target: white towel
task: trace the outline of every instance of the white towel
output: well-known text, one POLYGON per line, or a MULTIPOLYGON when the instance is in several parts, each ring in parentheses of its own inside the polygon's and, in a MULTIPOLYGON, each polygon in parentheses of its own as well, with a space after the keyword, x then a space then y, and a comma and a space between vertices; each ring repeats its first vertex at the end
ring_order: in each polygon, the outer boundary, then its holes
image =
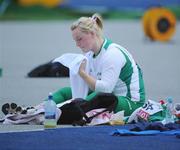
POLYGON ((89 67, 88 58, 85 56, 81 54, 66 53, 68 54, 63 54, 63 55, 53 60, 53 62, 58 62, 69 68, 70 72, 70 83, 72 91, 72 98, 86 98, 86 97, 88 93, 89 88, 87 84, 80 76, 78 72, 79 72, 79 68, 83 60, 85 59, 87 63, 86 64, 86 72, 89 73, 89 67))

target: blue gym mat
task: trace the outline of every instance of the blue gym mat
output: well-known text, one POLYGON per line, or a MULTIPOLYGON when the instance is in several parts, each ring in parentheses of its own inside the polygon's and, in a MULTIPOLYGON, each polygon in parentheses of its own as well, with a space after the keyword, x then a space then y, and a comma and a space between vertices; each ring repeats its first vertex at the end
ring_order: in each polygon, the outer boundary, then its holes
POLYGON ((173 135, 167 134, 168 135, 161 134, 149 135, 127 136, 112 136, 112 132, 117 130, 126 129, 128 130, 130 126, 109 126, 103 125, 105 126, 81 127, 75 127, 61 128, 42 130, 38 131, 18 132, 0 133, 0 150, 58 150, 139 150, 139 149, 143 150, 147 150, 151 149, 156 150, 177 150, 180 145, 180 139, 175 136, 177 135, 173 135))

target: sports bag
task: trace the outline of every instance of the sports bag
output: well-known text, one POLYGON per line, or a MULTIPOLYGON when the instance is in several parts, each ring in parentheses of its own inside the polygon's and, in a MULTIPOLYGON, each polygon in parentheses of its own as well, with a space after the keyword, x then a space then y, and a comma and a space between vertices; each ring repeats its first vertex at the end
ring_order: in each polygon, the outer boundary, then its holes
POLYGON ((86 123, 90 123, 93 118, 101 114, 106 111, 110 112, 114 111, 117 105, 118 99, 117 101, 117 97, 112 94, 106 93, 98 93, 93 99, 89 101, 79 98, 76 99, 71 102, 60 107, 62 113, 58 121, 58 124, 65 124, 80 125, 82 126, 88 124, 86 123), (90 117, 89 117, 85 114, 90 111, 95 109, 99 109, 100 108, 105 108, 104 110, 90 117))

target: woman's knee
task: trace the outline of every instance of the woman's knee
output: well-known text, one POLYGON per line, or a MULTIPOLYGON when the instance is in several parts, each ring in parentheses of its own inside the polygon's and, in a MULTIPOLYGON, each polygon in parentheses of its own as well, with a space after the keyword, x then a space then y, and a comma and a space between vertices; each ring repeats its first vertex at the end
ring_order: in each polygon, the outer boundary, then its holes
POLYGON ((127 116, 131 115, 135 110, 143 105, 143 103, 137 102, 135 102, 130 99, 126 97, 121 96, 119 97, 118 98, 118 102, 115 112, 123 111, 124 109, 124 115, 127 116))
POLYGON ((72 98, 72 94, 71 89, 70 87, 65 87, 63 88, 62 88, 53 93, 53 96, 54 100, 57 104, 63 102, 72 98))

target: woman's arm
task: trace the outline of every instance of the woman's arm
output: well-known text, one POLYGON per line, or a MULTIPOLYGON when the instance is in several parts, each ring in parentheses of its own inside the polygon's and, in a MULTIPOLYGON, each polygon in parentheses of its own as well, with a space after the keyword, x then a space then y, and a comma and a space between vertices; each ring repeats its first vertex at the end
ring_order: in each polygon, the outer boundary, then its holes
POLYGON ((89 86, 91 90, 99 92, 103 92, 110 93, 112 92, 118 80, 120 73, 121 69, 125 62, 125 58, 124 57, 120 51, 116 49, 112 49, 114 50, 108 51, 110 52, 106 54, 103 60, 102 70, 101 75, 101 79, 99 80, 96 79, 85 72, 86 62, 87 61, 83 61, 83 62, 80 67, 79 72, 80 76, 84 79, 89 86))
POLYGON ((121 70, 124 65, 126 61, 125 57, 124 56, 119 49, 113 48, 111 49, 109 49, 104 56, 104 58, 102 64, 101 80, 97 80, 96 83, 95 87, 95 91, 98 91, 108 93, 112 93, 116 85, 120 75, 121 70))

